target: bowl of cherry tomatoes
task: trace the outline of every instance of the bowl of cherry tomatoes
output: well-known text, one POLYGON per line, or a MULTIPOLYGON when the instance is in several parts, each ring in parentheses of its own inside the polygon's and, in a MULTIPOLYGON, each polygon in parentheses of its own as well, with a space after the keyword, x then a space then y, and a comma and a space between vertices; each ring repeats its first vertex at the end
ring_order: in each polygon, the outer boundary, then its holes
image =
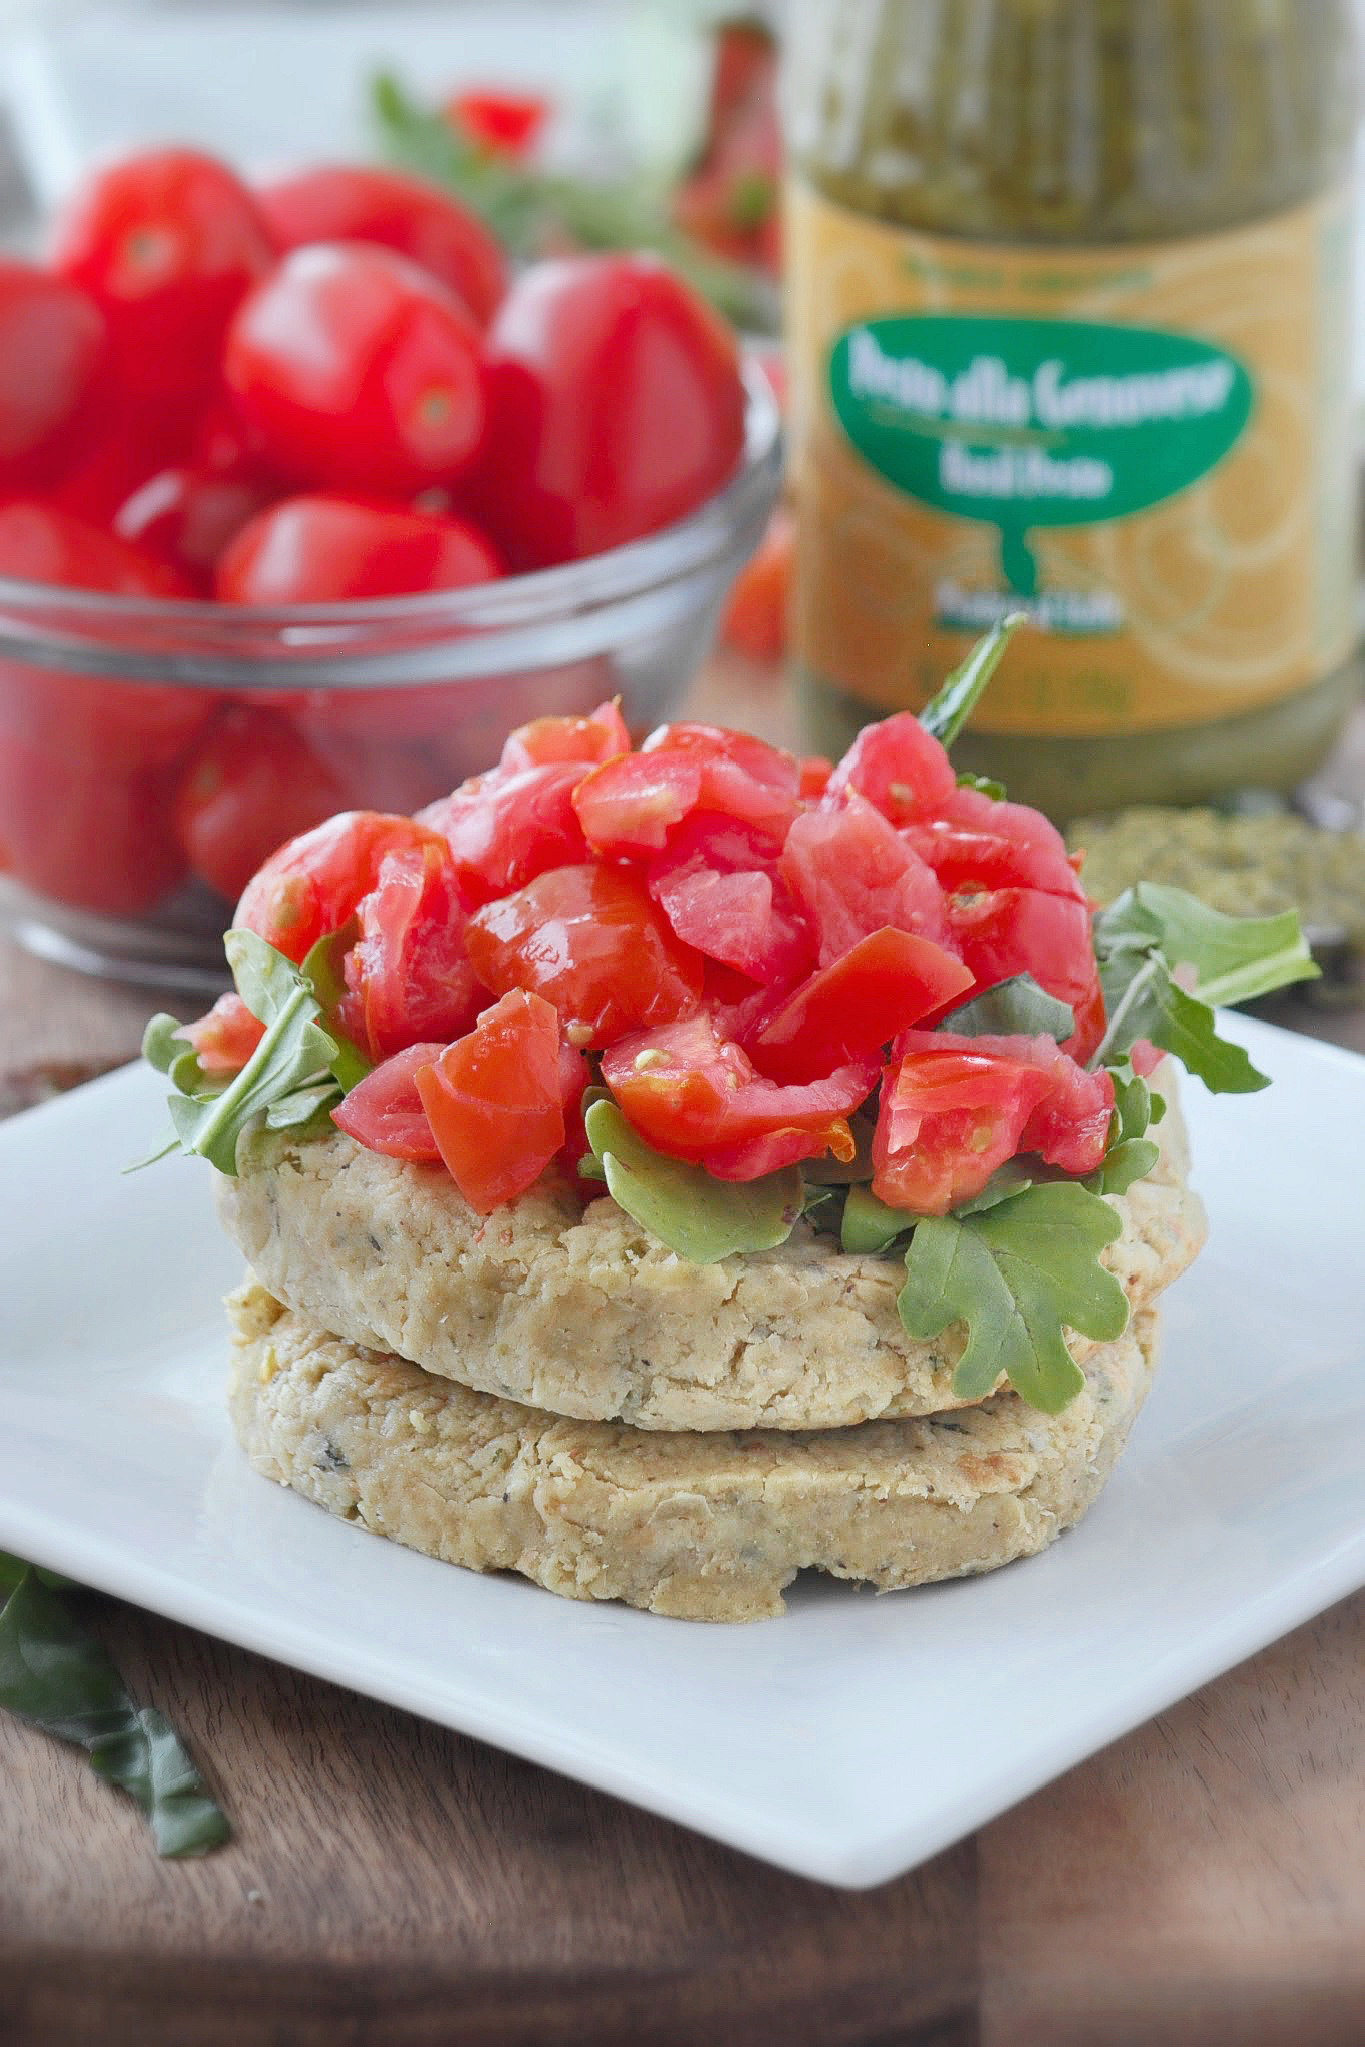
POLYGON ((25 943, 66 963, 166 984, 214 979, 236 895, 274 845, 343 808, 410 813, 496 757, 505 734, 537 717, 585 713, 612 696, 637 732, 669 716, 705 653, 729 585, 760 539, 780 482, 781 426, 769 386, 710 307, 654 257, 617 254, 557 257, 512 274, 484 226, 438 188, 389 170, 328 166, 250 188, 225 165, 188 149, 146 151, 92 175, 59 216, 43 263, 0 262, 0 909, 25 943))

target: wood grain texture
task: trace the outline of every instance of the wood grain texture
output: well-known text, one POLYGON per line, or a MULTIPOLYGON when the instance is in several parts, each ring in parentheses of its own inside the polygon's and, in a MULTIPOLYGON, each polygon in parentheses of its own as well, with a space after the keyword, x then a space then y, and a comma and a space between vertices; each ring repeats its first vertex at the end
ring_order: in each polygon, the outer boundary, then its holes
MULTIPOLYGON (((1360 2047, 1365 2040, 1365 1596, 1345 1603, 1110 1748, 926 1868, 870 1894, 843 1894, 774 1871, 539 1768, 115 1602, 90 1600, 90 1611, 135 1692, 159 1703, 185 1732, 234 1821, 234 1843, 203 1863, 159 1864, 136 1815, 58 1743, 0 1717, 0 2047, 656 2047, 1148 2047, 1360 2047)), ((155 994, 109 989, 27 959, 0 937, 0 1092, 11 1104, 132 1055, 155 994)), ((736 662, 706 678, 694 711, 782 734, 781 704, 768 677, 736 662)), ((1365 1016, 1294 1008, 1285 1019, 1365 1048, 1365 1016)))

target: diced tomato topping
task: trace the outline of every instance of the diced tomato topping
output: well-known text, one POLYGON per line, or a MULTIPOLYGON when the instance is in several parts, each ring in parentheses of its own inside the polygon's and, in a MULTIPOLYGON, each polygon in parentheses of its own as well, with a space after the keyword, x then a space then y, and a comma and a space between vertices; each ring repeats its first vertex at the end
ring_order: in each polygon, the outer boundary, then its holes
POLYGON ((450 848, 463 889, 470 904, 481 904, 524 885, 548 869, 586 860, 589 852, 574 808, 574 792, 586 775, 583 762, 550 762, 509 774, 500 769, 472 780, 419 814, 422 821, 443 835, 450 848))
POLYGON ((779 841, 753 825, 714 812, 697 811, 673 833, 668 847, 651 861, 647 871, 648 887, 679 938, 711 959, 766 985, 788 985, 808 970, 815 960, 814 934, 778 871, 779 841))
POLYGON ((177 1035, 184 1038, 194 1050, 203 1071, 212 1074, 233 1074, 244 1067, 264 1035, 264 1028, 235 991, 229 991, 218 998, 206 1014, 183 1028, 177 1035))
POLYGON ((799 793, 803 800, 815 802, 824 793, 833 772, 833 764, 823 756, 803 756, 799 763, 799 793))
POLYGON ((1102 1160, 1115 1096, 1110 1075, 1084 1072, 1048 1037, 1015 1036, 966 1038, 948 1032, 909 1031, 896 1042, 891 1069, 883 1084, 879 1117, 873 1145, 874 1192, 890 1205, 921 1214, 941 1214, 980 1191, 995 1170, 1019 1151, 1035 1152, 1047 1162, 1079 1174, 1094 1170, 1102 1160))
POLYGON ((573 799, 587 839, 597 852, 617 856, 634 856, 663 850, 677 825, 699 808, 721 813, 767 831, 780 840, 799 809, 800 766, 794 757, 751 736, 697 724, 664 725, 648 737, 639 754, 609 761, 585 778, 573 799))
POLYGON ((941 812, 956 792, 956 776, 943 745, 929 734, 912 713, 901 712, 863 729, 834 769, 824 797, 832 801, 848 788, 858 790, 891 822, 897 826, 941 812))
POLYGON ((931 869, 869 801, 852 791, 842 803, 806 812, 791 824, 779 866, 794 896, 817 928, 820 965, 829 965, 862 938, 889 925, 942 943, 946 930, 943 891, 931 869))
POLYGON ((847 1061, 881 1049, 902 1032, 962 994, 973 978, 960 959, 932 942, 894 928, 884 928, 857 942, 849 951, 799 985, 747 1046, 754 1060, 767 1076, 785 1083, 813 1080, 847 1061))
POLYGON ((780 1131, 801 1132, 813 1141, 807 1157, 850 1144, 845 1118, 865 1100, 877 1083, 881 1062, 874 1053, 845 1063, 823 1079, 801 1086, 783 1086, 762 1076, 740 1046, 720 1038, 711 1016, 701 1013, 680 1023, 623 1040, 603 1054, 603 1079, 631 1123, 661 1151, 711 1166, 714 1157, 724 1169, 721 1177, 750 1178, 755 1173, 734 1170, 737 1155, 745 1166, 751 1161, 731 1150, 780 1131))
POLYGON ((579 1174, 580 1163, 589 1151, 584 1122, 583 1094, 591 1079, 590 1069, 584 1056, 561 1038, 559 1050, 559 1084, 565 1124, 565 1139, 558 1156, 561 1168, 586 1199, 595 1198, 602 1191, 600 1183, 583 1180, 579 1174))
POLYGON ((704 968, 700 956, 679 941, 636 874, 590 863, 551 869, 519 891, 486 905, 471 918, 465 938, 470 961, 481 982, 496 995, 513 988, 533 990, 555 1005, 571 1043, 580 1048, 600 1048, 633 1031, 673 1021, 694 1009, 701 995, 704 968))
POLYGON ((433 832, 411 817, 373 812, 346 811, 286 843, 259 868, 242 893, 233 922, 254 931, 298 964, 318 939, 345 924, 375 884, 383 860, 390 851, 439 843, 433 832))
POLYGON ((464 1034, 473 1024, 484 998, 464 949, 465 911, 452 859, 444 843, 434 839, 423 846, 398 849, 384 856, 375 887, 359 904, 360 936, 345 961, 345 977, 360 1028, 356 1035, 373 1059, 382 1059, 420 1041, 447 1042, 464 1034))
POLYGON ((476 1212, 486 1215, 529 1189, 565 1144, 565 1115, 561 1088, 559 1024, 554 1008, 536 994, 516 990, 482 1013, 473 1031, 444 1049, 434 1063, 415 1071, 416 1087, 441 1155, 465 1200, 476 1212))
POLYGON ((1041 813, 1022 805, 993 800, 974 789, 956 789, 941 815, 904 826, 902 835, 934 870, 947 893, 985 891, 1005 886, 1029 887, 1084 901, 1084 892, 1060 834, 1041 813))
POLYGON ((374 1068, 332 1112, 332 1120, 339 1129, 369 1149, 412 1162, 437 1163, 441 1156, 417 1086, 416 1074, 433 1065, 446 1049, 444 1043, 422 1043, 410 1046, 374 1068))
POLYGON ((947 904, 949 936, 972 971, 979 991, 1013 975, 1028 972, 1048 993, 1072 1007, 1074 1016, 1092 1028, 1098 980, 1091 936, 1089 907, 1085 899, 1064 897, 1029 888, 1007 887, 996 890, 949 896, 947 904))
POLYGON ((510 774, 530 768, 565 762, 600 764, 631 749, 631 740, 616 700, 604 703, 586 717, 545 716, 515 729, 504 743, 499 766, 510 774))
POLYGON ((1134 1072, 1138 1077, 1147 1078, 1152 1074, 1165 1055, 1163 1050, 1145 1039, 1139 1039, 1132 1045, 1130 1059, 1134 1072))

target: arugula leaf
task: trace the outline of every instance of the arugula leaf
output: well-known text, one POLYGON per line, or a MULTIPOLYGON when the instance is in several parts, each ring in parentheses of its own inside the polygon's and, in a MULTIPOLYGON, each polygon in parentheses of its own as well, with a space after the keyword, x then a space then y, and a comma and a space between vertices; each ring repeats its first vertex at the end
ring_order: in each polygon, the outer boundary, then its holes
POLYGON ((997 1168, 977 1194, 958 1204, 952 1212, 955 1217, 961 1218, 986 1211, 1028 1190, 1039 1180, 1054 1177, 1052 1171, 1039 1160, 1017 1155, 997 1168))
POLYGON ((946 747, 951 747, 986 688, 1018 627, 1026 622, 1027 615, 1020 612, 1008 615, 979 641, 956 670, 951 673, 932 700, 918 714, 920 723, 946 747))
POLYGON ((165 1012, 159 1012, 150 1019, 144 1031, 141 1046, 141 1055, 158 1072, 169 1074, 172 1064, 186 1049, 185 1043, 178 1035, 182 1027, 177 1018, 165 1012))
POLYGON ((1270 1084, 1267 1076, 1255 1068, 1244 1049, 1218 1036, 1214 1010, 1178 985, 1161 953, 1126 942, 1098 960, 1107 1020, 1105 1033, 1090 1063, 1093 1068, 1125 1058, 1137 1041, 1143 1038, 1173 1054, 1214 1093, 1256 1092, 1270 1084))
POLYGON ((1051 996, 1027 973, 1019 973, 1001 981, 949 1013, 936 1028, 959 1035, 1047 1035, 1060 1042, 1071 1036, 1075 1028, 1072 1007, 1051 996))
POLYGON ((26 1573, 31 1570, 42 1585, 54 1590, 73 1589, 74 1581, 59 1574, 39 1567, 30 1566, 25 1560, 0 1551, 0 1607, 3 1607, 4 1600, 18 1585, 26 1573))
POLYGON ((990 798, 995 801, 1003 801, 1006 797, 1006 786, 998 780, 966 770, 957 772, 957 787, 962 788, 969 788, 990 798))
POLYGON ((61 1739, 84 1748, 96 1772, 134 1797, 148 1819, 158 1854, 164 1857, 198 1856, 224 1843, 231 1833, 225 1817, 208 1793, 193 1762, 163 1715, 134 1705, 101 1645, 78 1625, 63 1599, 31 1569, 25 1569, 0 1613, 0 1706, 61 1739))
POLYGON ((918 1225, 906 1256, 907 1282, 899 1298, 900 1316, 909 1336, 931 1339, 954 1321, 966 1322, 968 1343, 953 1375, 953 1393, 969 1401, 987 1396, 1003 1373, 1024 1400, 1047 1413, 1060 1412, 1082 1388, 1085 1378, 1066 1347, 1064 1325, 1102 1342, 1115 1340, 1127 1326, 1128 1304, 1119 1282, 1099 1262, 1099 1253, 1121 1233, 1121 1219, 1107 1203, 1075 1182, 1034 1186, 982 1214, 925 1219, 918 1225))
POLYGON ((844 1207, 840 1233, 841 1249, 848 1253, 875 1255, 886 1251, 896 1239, 915 1227, 916 1218, 903 1210, 893 1208, 874 1195, 868 1185, 856 1185, 849 1188, 844 1207))
POLYGON ((1192 967, 1196 975, 1193 992, 1210 1007, 1253 1000, 1293 983, 1320 977, 1320 970, 1312 959, 1295 910, 1264 917, 1234 917, 1214 909, 1180 888, 1143 881, 1121 896, 1096 919, 1096 944, 1112 951, 1130 942, 1145 950, 1157 948, 1171 968, 1192 967))
POLYGON ((1146 1138, 1132 1138, 1111 1145, 1097 1170, 1085 1177, 1083 1185, 1095 1193, 1103 1195, 1120 1195, 1127 1192, 1131 1186, 1151 1172, 1160 1157, 1159 1145, 1146 1138))
POLYGON ((803 1208, 802 1176, 795 1166, 745 1184, 715 1180, 704 1168, 660 1155, 637 1134, 614 1102, 598 1100, 586 1111, 585 1128, 591 1148, 604 1167, 609 1191, 620 1207, 672 1250, 698 1264, 710 1264, 737 1252, 774 1248, 787 1240, 803 1208))

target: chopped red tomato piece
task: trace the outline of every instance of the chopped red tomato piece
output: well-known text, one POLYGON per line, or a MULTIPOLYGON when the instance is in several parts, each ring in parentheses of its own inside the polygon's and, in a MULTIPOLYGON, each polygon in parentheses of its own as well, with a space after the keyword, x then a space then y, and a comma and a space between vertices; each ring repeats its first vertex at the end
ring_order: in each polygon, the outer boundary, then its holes
POLYGON ((809 971, 815 956, 814 934, 777 869, 778 841, 756 827, 714 812, 696 811, 682 823, 647 869, 648 886, 678 937, 711 959, 765 985, 788 985, 809 971))
POLYGON ((710 1166, 716 1158, 729 1178, 756 1176, 734 1170, 738 1154, 731 1149, 780 1132, 802 1132, 813 1141, 808 1157, 848 1143, 846 1117, 872 1093, 881 1069, 876 1054, 848 1062, 826 1077, 803 1086, 783 1086, 760 1075, 743 1048, 719 1037, 712 1017, 701 1012, 687 1020, 621 1041, 604 1053, 602 1077, 629 1120, 658 1150, 710 1166))
POLYGON ((787 1083, 812 1080, 851 1059, 882 1048, 902 1032, 962 994, 973 978, 960 959, 932 942, 892 927, 874 932, 797 987, 747 1046, 757 1064, 770 1078, 787 1083))
POLYGON ((833 772, 833 764, 823 756, 814 755, 802 757, 799 762, 799 776, 798 793, 804 800, 815 801, 824 793, 833 772))
POLYGON ((421 1041, 446 1043, 468 1031, 485 999, 464 950, 465 910, 450 853, 440 840, 391 852, 382 860, 375 886, 359 905, 360 936, 345 961, 345 978, 350 997, 342 1027, 349 1023, 372 1059, 383 1059, 421 1041))
POLYGON ((636 873, 584 863, 549 870, 519 891, 484 906, 471 918, 466 935, 469 960, 482 983, 497 995, 514 988, 534 990, 556 1006, 571 1044, 598 1049, 631 1032, 676 1020, 694 1009, 702 993, 703 961, 678 940, 636 873))
POLYGON ((558 1020, 554 1008, 539 996, 517 990, 484 1011, 472 1032, 444 1049, 434 1063, 415 1072, 416 1087, 442 1157, 466 1202, 483 1215, 526 1192, 565 1144, 565 1119, 560 1077, 558 1020))
POLYGON ((545 716, 515 729, 504 743, 499 766, 510 773, 554 763, 573 762, 600 764, 631 749, 631 741, 616 699, 602 704, 588 716, 545 716))
POLYGON ((603 1192, 600 1182, 581 1179, 579 1172, 580 1163, 590 1150, 584 1124, 583 1095, 591 1080, 591 1071, 585 1057, 561 1038, 559 1050, 559 1081, 565 1124, 565 1139, 557 1159, 561 1168, 586 1199, 595 1199, 603 1192))
MULTIPOLYGON (((1166 1055, 1163 1050, 1144 1038, 1134 1041, 1130 1054, 1130 1060, 1135 1074, 1142 1078, 1148 1078, 1166 1055)), ((1077 1052, 1076 1057, 1082 1056, 1077 1052)))
POLYGON ((889 926, 941 942, 945 935, 944 893, 932 871, 869 801, 852 791, 840 805, 806 812, 791 825, 781 857, 781 872, 818 931, 820 965, 829 965, 863 937, 889 926))
POLYGON ((1018 973, 1029 973, 1048 993, 1071 1006, 1079 1026, 1083 1019, 1088 1033, 1093 1030, 1098 977, 1091 936, 1089 907, 1084 897, 1068 898, 1030 888, 1006 887, 995 890, 951 895, 947 903, 949 936, 972 971, 979 991, 1018 973))
POLYGON ((785 649, 795 550, 795 525, 789 509, 779 505, 753 557, 742 567, 733 585, 723 613, 720 634, 723 641, 755 661, 776 661, 785 649))
POLYGON ((795 758, 749 735, 701 725, 681 724, 661 727, 647 739, 639 753, 609 761, 581 782, 574 801, 586 835, 594 850, 617 857, 661 851, 683 819, 700 808, 742 820, 781 839, 799 807, 800 767, 795 758))
POLYGON ((408 816, 352 810, 336 816, 284 844, 256 871, 237 904, 233 923, 251 929, 296 963, 301 961, 317 939, 343 926, 376 883, 382 862, 389 851, 441 843, 433 832, 408 816))
POLYGON ((944 747, 909 712, 901 712, 862 729, 833 771, 825 796, 829 801, 848 789, 857 789, 891 822, 897 826, 941 812, 956 791, 956 777, 944 747))
POLYGON ((935 871, 947 892, 983 891, 1005 886, 1030 887, 1083 900, 1084 891, 1060 833, 1042 813, 1023 805, 994 800, 970 788, 956 789, 938 816, 903 827, 903 836, 935 871))
POLYGON ((446 1049, 444 1043, 414 1044, 375 1067, 332 1112, 332 1121, 342 1131, 370 1150, 414 1162, 437 1163, 441 1156, 417 1087, 416 1074, 433 1065, 446 1049))
POLYGON ((521 887, 548 869, 585 861, 588 850, 574 806, 574 793, 586 774, 583 762, 544 763, 509 775, 500 768, 470 781, 420 813, 420 820, 442 834, 450 847, 467 899, 478 905, 521 887))
POLYGON ((194 1050, 203 1071, 212 1074, 233 1074, 244 1067, 264 1035, 264 1026, 249 1010, 239 994, 231 990, 218 998, 207 1013, 178 1032, 194 1050))

